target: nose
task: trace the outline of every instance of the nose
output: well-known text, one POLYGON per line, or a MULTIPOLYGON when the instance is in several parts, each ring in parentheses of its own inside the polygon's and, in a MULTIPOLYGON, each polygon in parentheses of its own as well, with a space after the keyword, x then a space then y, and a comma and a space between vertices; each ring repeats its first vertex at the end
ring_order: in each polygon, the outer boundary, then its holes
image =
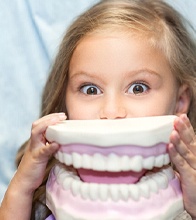
POLYGON ((108 100, 104 100, 102 106, 100 110, 100 119, 119 119, 126 118, 127 114, 126 109, 122 101, 118 98, 111 98, 108 100))

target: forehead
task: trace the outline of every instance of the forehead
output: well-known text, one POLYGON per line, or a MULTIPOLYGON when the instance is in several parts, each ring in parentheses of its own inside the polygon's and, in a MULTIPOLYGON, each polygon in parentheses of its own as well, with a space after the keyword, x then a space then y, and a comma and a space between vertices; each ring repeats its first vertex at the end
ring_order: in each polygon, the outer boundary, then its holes
POLYGON ((156 71, 165 71, 170 72, 170 67, 164 54, 161 50, 157 48, 151 43, 151 39, 135 31, 133 32, 127 31, 117 31, 113 30, 110 32, 105 30, 104 32, 98 32, 92 33, 86 36, 80 41, 75 50, 72 57, 70 64, 70 71, 75 70, 85 71, 87 69, 96 69, 101 71, 99 72, 109 72, 112 68, 115 72, 121 69, 121 71, 126 72, 128 67, 134 69, 142 68, 146 68, 146 64, 150 68, 155 68, 156 71))

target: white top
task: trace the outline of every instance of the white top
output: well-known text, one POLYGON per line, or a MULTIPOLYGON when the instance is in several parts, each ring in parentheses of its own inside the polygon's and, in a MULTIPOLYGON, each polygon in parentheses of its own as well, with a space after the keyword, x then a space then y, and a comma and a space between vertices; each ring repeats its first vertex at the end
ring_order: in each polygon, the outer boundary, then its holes
POLYGON ((172 115, 167 116, 157 116, 149 117, 133 118, 110 120, 67 120, 63 122, 49 127, 46 131, 46 139, 50 142, 54 141, 62 145, 71 144, 82 144, 95 145, 103 147, 109 146, 124 145, 137 145, 146 147, 154 145, 161 142, 167 143, 169 141, 169 137, 173 128, 173 123, 176 116, 172 115))

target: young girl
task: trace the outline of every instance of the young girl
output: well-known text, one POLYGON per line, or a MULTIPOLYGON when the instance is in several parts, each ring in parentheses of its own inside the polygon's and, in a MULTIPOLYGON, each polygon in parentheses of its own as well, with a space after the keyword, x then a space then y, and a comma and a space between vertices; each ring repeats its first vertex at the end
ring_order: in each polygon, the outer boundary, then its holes
POLYGON ((17 219, 23 220, 36 219, 45 219, 50 213, 45 204, 45 186, 49 172, 56 160, 51 156, 60 148, 57 143, 47 143, 44 134, 48 126, 66 119, 117 119, 124 118, 174 114, 179 116, 174 123, 175 128, 171 135, 168 148, 171 160, 178 172, 182 187, 185 209, 191 215, 192 219, 196 219, 196 137, 194 131, 196 127, 196 116, 195 112, 196 102, 196 46, 186 28, 186 24, 181 15, 161 0, 103 0, 78 18, 68 30, 63 40, 44 91, 42 106, 42 117, 33 123, 30 140, 20 149, 17 161, 20 165, 8 188, 0 209, 0 219, 4 220, 17 219))

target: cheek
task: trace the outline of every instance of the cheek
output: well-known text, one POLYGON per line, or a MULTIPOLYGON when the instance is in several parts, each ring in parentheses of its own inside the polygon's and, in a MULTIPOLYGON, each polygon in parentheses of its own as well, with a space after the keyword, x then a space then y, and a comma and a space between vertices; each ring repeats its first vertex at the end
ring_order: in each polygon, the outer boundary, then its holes
POLYGON ((167 115, 171 115, 175 114, 176 104, 176 99, 175 94, 173 97, 167 94, 161 94, 156 93, 146 99, 141 100, 137 102, 132 102, 132 104, 128 106, 129 110, 129 117, 141 117, 167 115))
POLYGON ((168 94, 165 94, 164 98, 157 99, 157 102, 154 104, 156 112, 156 115, 171 115, 175 114, 176 104, 176 99, 174 94, 173 97, 168 94))
POLYGON ((67 99, 66 104, 67 109, 67 113, 68 119, 73 120, 82 120, 97 119, 97 113, 98 107, 89 103, 85 103, 81 101, 77 100, 74 100, 74 98, 70 99, 67 99))
POLYGON ((68 119, 72 120, 83 119, 83 111, 81 107, 82 106, 78 106, 76 101, 74 104, 74 101, 68 101, 66 102, 67 110, 67 115, 68 119))
POLYGON ((170 93, 168 91, 165 95, 166 99, 165 97, 165 109, 167 112, 165 113, 170 114, 175 114, 176 112, 176 107, 178 103, 177 102, 177 92, 178 91, 174 90, 170 93))

